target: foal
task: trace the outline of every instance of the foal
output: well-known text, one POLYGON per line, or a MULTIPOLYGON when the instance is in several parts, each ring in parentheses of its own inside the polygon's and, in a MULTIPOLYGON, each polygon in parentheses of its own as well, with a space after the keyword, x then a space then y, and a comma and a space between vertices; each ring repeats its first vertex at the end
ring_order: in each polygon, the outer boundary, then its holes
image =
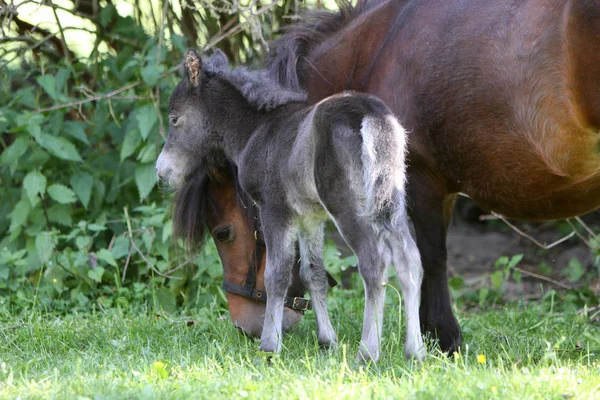
POLYGON ((356 93, 344 93, 330 97, 313 106, 307 104, 303 94, 286 90, 267 78, 263 72, 228 68, 226 57, 218 51, 204 63, 194 50, 188 50, 184 62, 185 76, 172 93, 169 109, 169 137, 157 161, 157 171, 171 186, 181 186, 188 176, 208 160, 224 156, 238 166, 240 185, 258 205, 267 251, 265 278, 267 303, 260 349, 269 352, 279 352, 281 348, 283 302, 289 284, 295 253, 295 241, 299 239, 301 258, 300 275, 310 294, 316 316, 319 344, 335 345, 336 335, 326 310, 326 292, 328 285, 322 257, 324 222, 329 216, 357 257, 366 295, 362 338, 358 357, 360 361, 379 360, 387 268, 393 263, 403 289, 407 320, 406 356, 422 359, 425 352, 419 328, 419 294, 422 277, 422 268, 418 250, 409 232, 405 204, 405 132, 386 105, 375 97, 356 93))

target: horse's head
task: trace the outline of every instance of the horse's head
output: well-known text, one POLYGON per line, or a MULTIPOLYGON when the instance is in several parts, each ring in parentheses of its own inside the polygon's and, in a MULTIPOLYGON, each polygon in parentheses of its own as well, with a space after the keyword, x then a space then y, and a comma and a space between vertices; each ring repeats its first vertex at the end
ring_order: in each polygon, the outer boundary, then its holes
POLYGON ((207 72, 199 55, 193 50, 188 50, 183 63, 184 77, 172 92, 169 104, 169 132, 167 140, 158 158, 156 166, 158 175, 172 187, 179 188, 183 186, 191 172, 203 167, 199 164, 206 161, 206 155, 211 146, 211 141, 216 140, 213 127, 214 119, 209 111, 214 101, 210 95, 206 95, 205 84, 207 80, 207 72))
POLYGON ((287 90, 266 75, 266 71, 251 71, 244 68, 229 68, 227 57, 218 49, 204 61, 194 49, 188 49, 183 64, 184 76, 172 93, 169 105, 169 134, 164 147, 157 161, 157 171, 160 177, 173 187, 181 187, 191 173, 199 168, 202 163, 211 163, 211 158, 223 150, 225 137, 231 134, 232 126, 241 130, 253 125, 257 113, 273 109, 281 105, 296 101, 304 101, 307 96, 303 92, 287 90))
MULTIPOLYGON (((257 242, 254 232, 256 212, 250 201, 236 183, 236 170, 231 164, 226 163, 206 172, 194 171, 175 195, 174 234, 184 240, 190 249, 195 249, 202 245, 207 233, 213 238, 223 266, 225 281, 235 285, 244 286, 250 268, 256 267, 254 288, 260 291, 265 291, 263 279, 266 257, 264 252, 255 261, 257 242)), ((266 303, 227 291, 227 299, 232 321, 238 328, 251 337, 261 337, 263 320, 266 303)), ((300 312, 285 308, 283 329, 288 330, 297 324, 303 316, 300 312)), ((300 282, 298 268, 294 268, 293 282, 289 290, 289 296, 303 296, 305 289, 300 282)))

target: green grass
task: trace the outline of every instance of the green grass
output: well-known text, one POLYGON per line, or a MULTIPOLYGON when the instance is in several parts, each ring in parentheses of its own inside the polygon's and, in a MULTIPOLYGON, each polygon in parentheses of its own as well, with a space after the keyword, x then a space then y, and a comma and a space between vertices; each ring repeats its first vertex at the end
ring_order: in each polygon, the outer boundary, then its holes
POLYGON ((361 366, 354 362, 360 335, 362 298, 354 293, 336 289, 329 295, 332 317, 340 339, 338 352, 320 350, 314 334, 314 316, 308 313, 301 325, 284 338, 284 350, 270 364, 258 351, 258 342, 243 337, 232 327, 226 315, 206 312, 218 308, 214 304, 189 316, 159 316, 145 309, 127 310, 112 309, 105 312, 59 315, 36 311, 18 316, 0 311, 0 398, 199 398, 322 398, 326 399, 349 398, 432 398, 563 399, 600 399, 600 326, 584 314, 547 313, 545 305, 514 304, 507 308, 459 313, 465 344, 459 357, 449 358, 432 349, 423 365, 403 359, 403 332, 398 328, 397 299, 390 289, 388 296, 382 358, 377 365, 361 366), (485 363, 478 362, 478 355, 485 355, 485 363))

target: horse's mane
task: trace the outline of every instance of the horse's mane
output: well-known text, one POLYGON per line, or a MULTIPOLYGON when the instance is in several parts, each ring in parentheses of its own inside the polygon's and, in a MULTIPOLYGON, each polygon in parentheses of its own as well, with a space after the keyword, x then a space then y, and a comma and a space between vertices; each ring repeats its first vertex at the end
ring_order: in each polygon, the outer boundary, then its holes
POLYGON ((209 215, 217 213, 215 201, 211 195, 209 188, 211 182, 219 183, 225 175, 235 183, 236 196, 238 207, 242 211, 246 225, 251 227, 258 215, 256 207, 251 206, 252 202, 247 194, 241 188, 238 182, 236 167, 231 163, 227 161, 214 170, 219 174, 212 174, 202 167, 190 175, 183 186, 174 195, 173 230, 174 237, 182 239, 186 247, 190 252, 201 249, 204 245, 208 234, 209 215))
POLYGON ((314 47, 342 29, 358 17, 386 0, 367 0, 359 1, 356 7, 352 6, 349 0, 336 0, 339 12, 323 11, 310 12, 303 15, 300 22, 291 25, 285 29, 285 33, 273 42, 269 53, 266 59, 266 66, 269 76, 277 82, 290 90, 303 90, 303 81, 302 72, 306 62, 306 58, 314 47))

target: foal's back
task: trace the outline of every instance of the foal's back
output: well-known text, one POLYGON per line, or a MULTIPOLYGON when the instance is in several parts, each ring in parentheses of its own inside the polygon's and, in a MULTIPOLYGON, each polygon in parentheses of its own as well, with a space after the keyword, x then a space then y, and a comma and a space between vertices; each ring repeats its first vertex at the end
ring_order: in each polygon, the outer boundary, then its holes
MULTIPOLYGON (((375 96, 356 92, 347 91, 329 97, 312 106, 302 119, 294 133, 293 146, 289 154, 289 162, 284 164, 282 174, 285 178, 287 197, 293 204, 298 213, 319 212, 320 206, 327 208, 336 206, 325 200, 332 191, 338 196, 352 196, 358 205, 365 203, 363 153, 367 147, 371 153, 378 151, 383 157, 387 157, 389 169, 404 170, 404 151, 406 138, 403 131, 399 134, 395 127, 389 126, 391 121, 397 121, 385 103, 375 96), (383 154, 387 151, 395 154, 383 154)), ((397 183, 403 191, 404 181, 397 183)), ((290 138, 280 138, 284 142, 290 138)))

